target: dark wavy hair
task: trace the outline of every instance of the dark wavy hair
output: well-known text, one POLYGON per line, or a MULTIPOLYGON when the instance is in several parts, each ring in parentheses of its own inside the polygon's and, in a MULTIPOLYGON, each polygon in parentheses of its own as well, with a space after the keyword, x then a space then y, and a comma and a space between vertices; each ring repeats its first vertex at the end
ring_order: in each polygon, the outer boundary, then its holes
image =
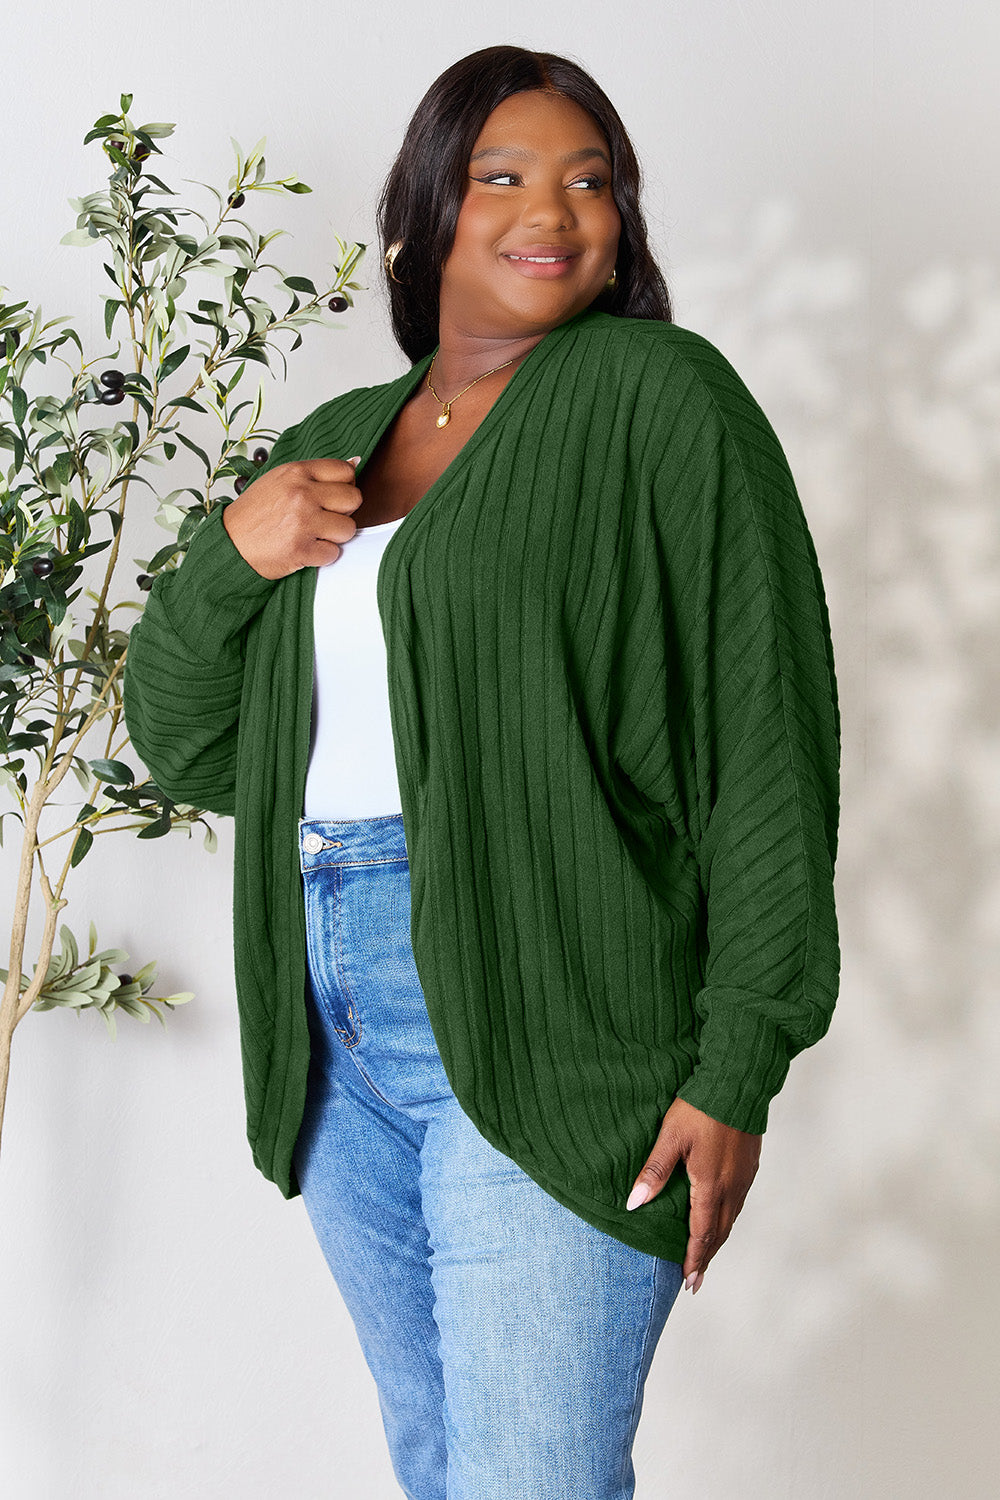
POLYGON ((399 346, 414 364, 439 343, 439 291, 441 271, 452 247, 459 212, 467 187, 468 165, 472 149, 489 115, 507 97, 528 90, 545 90, 568 96, 591 115, 609 143, 612 162, 612 193, 622 221, 613 292, 602 291, 591 304, 616 315, 674 322, 668 287, 650 251, 645 220, 640 204, 641 172, 634 148, 616 109, 594 79, 573 61, 553 54, 503 44, 479 50, 454 63, 435 80, 417 106, 383 188, 376 213, 383 271, 386 248, 398 239, 404 243, 394 262, 395 280, 386 273, 393 333, 399 346))

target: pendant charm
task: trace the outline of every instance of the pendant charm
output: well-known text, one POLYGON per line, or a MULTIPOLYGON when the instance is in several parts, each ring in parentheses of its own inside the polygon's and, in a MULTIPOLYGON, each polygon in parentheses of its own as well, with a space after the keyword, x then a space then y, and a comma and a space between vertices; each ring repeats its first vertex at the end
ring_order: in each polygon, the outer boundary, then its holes
POLYGON ((441 429, 450 422, 450 404, 446 404, 444 409, 436 420, 436 425, 441 429))

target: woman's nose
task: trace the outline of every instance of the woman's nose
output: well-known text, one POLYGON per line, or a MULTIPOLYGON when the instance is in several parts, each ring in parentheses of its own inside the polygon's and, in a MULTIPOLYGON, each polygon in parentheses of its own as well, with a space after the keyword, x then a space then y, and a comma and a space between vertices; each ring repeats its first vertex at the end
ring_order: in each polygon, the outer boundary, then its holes
POLYGON ((554 229, 565 228, 572 220, 571 208, 562 192, 541 189, 531 195, 525 204, 522 216, 523 223, 527 226, 543 226, 554 229))

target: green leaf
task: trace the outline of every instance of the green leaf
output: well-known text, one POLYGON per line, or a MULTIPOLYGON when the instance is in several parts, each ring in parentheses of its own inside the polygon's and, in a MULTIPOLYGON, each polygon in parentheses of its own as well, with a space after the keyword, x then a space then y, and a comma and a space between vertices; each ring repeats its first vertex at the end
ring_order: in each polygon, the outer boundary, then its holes
POLYGON ((195 401, 187 396, 175 398, 165 403, 165 407, 176 406, 184 407, 205 415, 207 409, 195 401))
POLYGON ((124 304, 121 300, 112 298, 107 298, 105 308, 105 323, 106 337, 110 340, 114 321, 117 312, 124 304))
POLYGON ((159 371, 159 379, 162 381, 169 377, 184 361, 191 351, 191 345, 185 345, 178 349, 172 351, 161 364, 159 371))
POLYGON ((138 832, 137 838, 158 838, 170 833, 170 823, 169 818, 160 818, 138 832))
POLYGON ((204 450, 178 430, 175 435, 179 441, 191 451, 201 458, 205 465, 207 473, 211 473, 211 464, 207 455, 204 450))
POLYGON ((27 395, 19 385, 14 385, 11 389, 11 398, 14 420, 19 427, 23 427, 27 411, 27 395))
POLYGON ((220 328, 220 322, 218 318, 209 318, 193 312, 189 308, 184 315, 188 319, 201 326, 206 326, 215 329, 220 328))
POLYGON ((120 102, 122 114, 126 114, 131 105, 133 98, 133 94, 122 94, 120 97, 120 102))
POLYGON ((119 760, 98 758, 88 762, 95 776, 115 784, 131 785, 134 780, 133 772, 129 766, 119 760))
POLYGON ((76 867, 82 860, 89 850, 93 842, 93 833, 88 829, 82 827, 74 843, 70 862, 72 867, 76 867))
MULTIPOLYGON (((53 351, 66 341, 71 341, 75 343, 82 357, 83 353, 83 347, 78 335, 73 329, 67 329, 55 340, 51 347, 53 351)), ((41 352, 40 357, 44 360, 44 352, 41 352)))
POLYGON ((259 362, 269 366, 269 361, 263 347, 252 345, 241 345, 227 355, 227 359, 237 358, 259 362))
POLYGON ((125 999, 117 1001, 117 1008, 124 1011, 128 1014, 132 1015, 148 1024, 150 1017, 150 1013, 147 1007, 134 1000, 125 999))
MULTIPOLYGON (((56 457, 52 467, 53 473, 56 483, 60 486, 66 486, 72 479, 75 472, 74 460, 68 452, 61 452, 56 457)), ((75 543, 70 541, 70 551, 75 543)))
POLYGON ((87 673, 103 680, 107 674, 104 668, 95 663, 73 660, 51 665, 48 669, 53 675, 69 671, 87 673))
POLYGON ((292 275, 284 278, 284 284, 293 290, 306 292, 314 296, 318 295, 316 288, 312 281, 305 277, 292 275))
POLYGON ((96 239, 100 237, 98 231, 94 228, 79 228, 69 232, 60 239, 59 243, 72 246, 88 246, 96 239))
MULTIPOLYGON (((166 544, 152 557, 146 565, 146 572, 155 573, 167 561, 175 555, 179 548, 174 544, 166 544)), ((136 604, 136 608, 141 607, 136 604)))

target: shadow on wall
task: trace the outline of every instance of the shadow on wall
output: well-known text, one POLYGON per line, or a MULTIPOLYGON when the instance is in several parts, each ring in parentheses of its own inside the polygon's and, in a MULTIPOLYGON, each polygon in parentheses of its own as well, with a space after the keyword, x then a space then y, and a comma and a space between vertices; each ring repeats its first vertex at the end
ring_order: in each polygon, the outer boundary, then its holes
POLYGON ((863 1304, 893 1304, 904 1321, 963 1278, 970 1238, 986 1240, 1000 1216, 1000 1008, 997 1002, 1000 906, 1000 263, 930 264, 874 291, 867 252, 810 252, 793 204, 769 201, 685 267, 675 320, 717 341, 770 417, 792 466, 826 579, 843 716, 843 815, 836 877, 844 959, 841 999, 827 1038, 797 1059, 772 1109, 759 1176, 732 1236, 726 1275, 744 1286, 748 1336, 775 1373, 801 1365, 863 1304))

